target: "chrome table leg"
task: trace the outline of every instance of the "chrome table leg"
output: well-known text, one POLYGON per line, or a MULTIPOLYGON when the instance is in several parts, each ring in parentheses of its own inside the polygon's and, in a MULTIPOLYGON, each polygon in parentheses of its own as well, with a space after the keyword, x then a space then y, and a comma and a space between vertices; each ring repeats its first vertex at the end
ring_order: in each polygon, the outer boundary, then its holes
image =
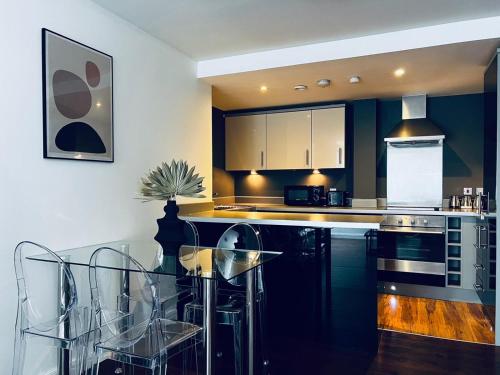
POLYGON ((212 279, 203 279, 203 317, 204 337, 204 341, 206 360, 206 375, 215 375, 215 370, 213 361, 214 355, 215 339, 215 325, 216 303, 216 298, 215 287, 216 281, 212 279))
MULTIPOLYGON (((59 298, 58 313, 63 314, 67 307, 69 302, 69 288, 68 281, 64 272, 63 264, 59 266, 58 273, 58 294, 59 298)), ((57 375, 65 375, 69 374, 70 358, 68 350, 58 349, 57 375)), ((68 317, 60 327, 61 332, 59 333, 61 337, 65 337, 69 336, 70 324, 68 317)), ((67 255, 66 257, 62 257, 63 261, 69 261, 69 257, 67 255)))
POLYGON ((255 269, 254 269, 247 272, 247 290, 246 294, 247 316, 248 342, 248 375, 254 375, 254 363, 255 328, 255 298, 256 290, 255 269))

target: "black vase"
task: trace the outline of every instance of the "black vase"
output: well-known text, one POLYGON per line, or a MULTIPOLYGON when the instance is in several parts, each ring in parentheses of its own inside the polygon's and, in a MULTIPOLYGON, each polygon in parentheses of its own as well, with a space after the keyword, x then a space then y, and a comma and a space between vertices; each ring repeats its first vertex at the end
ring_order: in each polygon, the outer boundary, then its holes
POLYGON ((184 227, 184 221, 179 219, 177 215, 179 210, 175 200, 168 200, 167 204, 164 208, 165 216, 157 220, 158 226, 158 232, 154 238, 162 247, 164 255, 172 255, 177 256, 181 245, 185 242, 184 227))

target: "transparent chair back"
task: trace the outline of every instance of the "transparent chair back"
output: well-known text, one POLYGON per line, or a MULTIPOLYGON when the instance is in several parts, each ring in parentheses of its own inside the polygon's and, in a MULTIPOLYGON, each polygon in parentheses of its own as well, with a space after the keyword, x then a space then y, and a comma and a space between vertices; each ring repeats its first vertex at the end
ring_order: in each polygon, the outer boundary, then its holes
MULTIPOLYGON (((181 313, 179 307, 179 303, 190 295, 195 299, 199 299, 201 288, 200 283, 197 279, 185 278, 168 275, 163 275, 157 274, 152 277, 158 286, 158 292, 161 309, 161 317, 169 319, 178 319, 181 313)), ((188 261, 196 256, 196 249, 199 245, 199 234, 197 228, 192 222, 184 221, 183 229, 184 237, 184 242, 179 251, 179 256, 188 261)), ((164 257, 162 248, 159 245, 152 267, 154 269, 171 269, 172 265, 166 262, 175 262, 174 266, 180 266, 177 259, 170 257, 164 257)))
MULTIPOLYGON (((185 221, 184 228, 184 234, 185 238, 184 245, 197 248, 200 246, 199 237, 199 233, 196 227, 193 223, 189 221, 185 221)), ((200 300, 201 296, 201 283, 199 279, 195 278, 189 281, 194 289, 192 291, 194 300, 200 300)), ((197 249, 193 250, 192 248, 186 251, 193 257, 195 257, 197 249)), ((185 255, 181 247, 181 253, 179 256, 185 255)), ((182 283, 184 285, 188 283, 182 283)))
MULTIPOLYGON (((184 225, 183 229, 184 233, 184 244, 180 247, 178 257, 181 262, 188 262, 196 257, 199 245, 199 235, 198 231, 196 227, 192 222, 188 221, 184 221, 184 225)), ((198 286, 198 279, 194 279, 189 281, 198 286)))
POLYGON ((55 253, 46 247, 29 241, 24 241, 17 245, 14 255, 14 261, 18 290, 18 308, 16 324, 16 337, 15 341, 13 374, 22 374, 27 338, 35 336, 46 339, 47 345, 70 351, 78 351, 78 353, 67 354, 69 358, 68 366, 71 373, 78 373, 83 365, 85 349, 82 345, 86 337, 85 333, 88 328, 87 309, 78 307, 78 296, 74 277, 67 263, 55 253))
MULTIPOLYGON (((182 246, 195 247, 199 247, 199 235, 198 231, 196 227, 192 222, 188 221, 184 221, 183 229, 184 239, 183 244, 179 250, 180 252, 179 256, 184 253, 182 246)), ((163 251, 160 245, 158 248, 154 261, 153 268, 162 267, 165 260, 163 255, 163 251)), ((192 249, 185 250, 190 253, 192 252, 192 249)))
MULTIPOLYGON (((261 235, 254 227, 247 223, 237 223, 228 228, 221 236, 217 244, 217 256, 223 258, 216 261, 223 276, 234 274, 233 270, 221 269, 220 265, 231 266, 233 267, 238 265, 238 256, 253 257, 258 257, 263 248, 261 235), (239 249, 254 251, 252 254, 238 254, 229 250, 234 250, 239 249)), ((239 286, 245 285, 246 279, 246 275, 233 278, 227 281, 232 285, 239 286)))
POLYGON ((90 260, 89 276, 91 291, 92 303, 100 336, 97 340, 111 342, 114 347, 123 348, 132 346, 142 339, 151 326, 158 313, 158 304, 157 285, 150 277, 142 266, 134 259, 128 255, 112 248, 103 247, 95 251, 90 260))
POLYGON ((184 245, 191 246, 199 246, 199 235, 198 231, 196 227, 193 223, 189 221, 185 221, 184 228, 184 237, 185 235, 184 245))

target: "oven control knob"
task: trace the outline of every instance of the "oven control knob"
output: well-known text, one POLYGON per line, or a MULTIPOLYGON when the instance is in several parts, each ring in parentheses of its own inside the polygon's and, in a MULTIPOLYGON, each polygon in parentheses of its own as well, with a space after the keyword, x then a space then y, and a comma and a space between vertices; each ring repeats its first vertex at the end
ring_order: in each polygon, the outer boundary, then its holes
POLYGON ((428 224, 428 220, 426 219, 424 219, 423 222, 424 225, 427 225, 428 224))
POLYGON ((398 219, 398 224, 403 224, 403 220, 402 219, 398 219))
POLYGON ((415 219, 411 219, 411 224, 414 225, 415 223, 415 219))

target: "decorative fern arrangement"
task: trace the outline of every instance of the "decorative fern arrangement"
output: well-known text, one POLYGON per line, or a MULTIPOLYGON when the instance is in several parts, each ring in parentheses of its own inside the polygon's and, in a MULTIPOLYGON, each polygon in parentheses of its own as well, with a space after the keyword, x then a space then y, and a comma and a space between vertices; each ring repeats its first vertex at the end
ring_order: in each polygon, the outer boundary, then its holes
POLYGON ((195 167, 189 168, 188 163, 182 160, 178 161, 173 160, 170 164, 164 162, 153 170, 148 173, 145 177, 141 178, 142 185, 140 190, 141 198, 144 202, 156 200, 169 201, 175 200, 177 196, 192 197, 202 198, 206 196, 199 194, 206 189, 202 185, 204 177, 200 177, 198 173, 195 174, 195 167))

